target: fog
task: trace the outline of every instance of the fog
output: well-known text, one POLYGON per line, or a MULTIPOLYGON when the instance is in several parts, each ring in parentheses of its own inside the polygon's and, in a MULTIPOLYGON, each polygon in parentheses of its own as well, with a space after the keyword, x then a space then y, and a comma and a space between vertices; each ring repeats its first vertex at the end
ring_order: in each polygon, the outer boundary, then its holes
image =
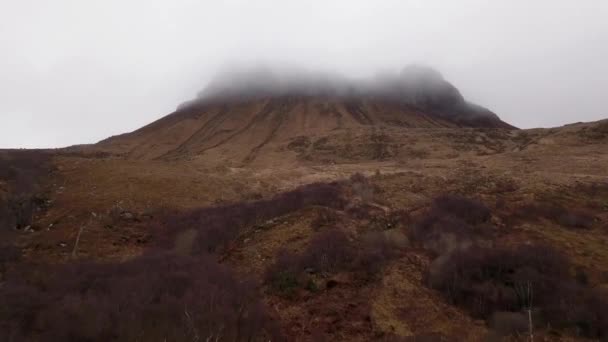
POLYGON ((208 100, 227 99, 231 101, 243 99, 290 95, 299 96, 319 96, 342 97, 377 97, 398 100, 416 105, 418 99, 436 97, 446 99, 450 102, 461 102, 465 100, 455 87, 447 81, 443 77, 438 71, 428 66, 416 64, 412 64, 394 73, 385 72, 376 74, 370 77, 349 77, 329 71, 312 70, 278 65, 269 66, 263 65, 235 66, 219 71, 196 96, 194 102, 208 100))
POLYGON ((608 117, 605 95, 608 85, 608 2, 601 0, 571 1, 484 1, 480 0, 320 1, 252 1, 236 0, 222 1, 169 0, 95 1, 59 0, 52 1, 0 0, 0 147, 53 147, 95 142, 108 136, 133 130, 163 116, 204 89, 218 72, 260 65, 296 66, 301 69, 332 74, 331 83, 346 79, 372 79, 378 75, 393 75, 412 63, 433 66, 468 99, 490 109, 505 121, 522 128, 555 126, 578 121, 591 121, 608 117))

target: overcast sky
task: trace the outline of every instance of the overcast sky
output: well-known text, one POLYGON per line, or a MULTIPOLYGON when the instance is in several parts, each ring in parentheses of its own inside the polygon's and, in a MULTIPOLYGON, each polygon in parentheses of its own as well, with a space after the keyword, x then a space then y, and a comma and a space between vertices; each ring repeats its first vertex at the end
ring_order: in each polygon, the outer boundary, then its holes
POLYGON ((369 76, 379 71, 396 71, 411 63, 423 63, 436 68, 470 100, 493 110, 504 120, 522 128, 555 126, 577 121, 590 121, 608 117, 608 0, 521 0, 499 1, 477 0, 371 0, 367 1, 345 0, 256 0, 103 0, 0 0, 0 147, 54 147, 95 142, 108 136, 134 130, 172 111, 180 103, 192 98, 218 70, 227 66, 254 63, 285 63, 313 69, 330 70, 352 76, 369 76))

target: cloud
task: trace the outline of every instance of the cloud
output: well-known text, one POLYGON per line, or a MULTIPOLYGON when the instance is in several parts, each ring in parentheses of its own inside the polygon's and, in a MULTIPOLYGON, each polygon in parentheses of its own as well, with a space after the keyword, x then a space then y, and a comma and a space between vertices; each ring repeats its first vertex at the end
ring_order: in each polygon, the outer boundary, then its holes
POLYGON ((521 127, 552 126, 575 121, 596 120, 607 116, 602 89, 608 89, 608 21, 608 3, 604 1, 549 0, 496 2, 477 0, 439 1, 354 0, 312 1, 225 1, 175 0, 91 1, 59 0, 51 2, 24 0, 4 4, 0 17, 0 147, 40 147, 92 142, 142 126, 173 110, 178 104, 192 97, 207 84, 218 70, 235 65, 267 64, 296 65, 312 70, 330 71, 351 78, 369 78, 380 70, 398 70, 410 63, 425 63, 438 70, 470 99, 491 109, 507 121, 521 127))

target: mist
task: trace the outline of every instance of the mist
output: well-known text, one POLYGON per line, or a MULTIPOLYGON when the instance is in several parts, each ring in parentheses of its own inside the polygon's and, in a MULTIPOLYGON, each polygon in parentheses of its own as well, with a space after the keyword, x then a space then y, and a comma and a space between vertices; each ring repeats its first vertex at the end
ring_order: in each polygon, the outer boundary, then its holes
MULTIPOLYGON (((398 74, 408 64, 430 65, 461 92, 464 98, 487 108, 509 123, 522 128, 556 126, 578 121, 592 121, 608 117, 605 95, 608 83, 608 4, 604 1, 514 1, 498 3, 478 0, 444 1, 240 1, 234 0, 222 2, 149 0, 89 2, 62 0, 48 1, 3 1, 0 26, 0 147, 59 147, 73 144, 92 143, 112 135, 134 130, 173 111, 180 104, 214 87, 215 75, 265 65, 271 68, 295 65, 302 79, 310 79, 331 89, 346 91, 354 82, 358 87, 380 77, 398 74)), ((285 81, 280 79, 273 87, 284 89, 285 81)))
POLYGON ((261 66, 245 68, 235 67, 228 68, 214 77, 202 91, 198 93, 196 98, 181 104, 176 110, 180 110, 207 103, 229 103, 274 97, 319 97, 331 99, 341 99, 348 102, 367 99, 402 104, 421 109, 441 117, 448 117, 453 119, 497 118, 496 114, 481 106, 466 101, 460 92, 437 71, 430 67, 422 65, 409 65, 395 73, 383 72, 367 78, 351 78, 332 72, 322 72, 282 66, 278 67, 261 66))

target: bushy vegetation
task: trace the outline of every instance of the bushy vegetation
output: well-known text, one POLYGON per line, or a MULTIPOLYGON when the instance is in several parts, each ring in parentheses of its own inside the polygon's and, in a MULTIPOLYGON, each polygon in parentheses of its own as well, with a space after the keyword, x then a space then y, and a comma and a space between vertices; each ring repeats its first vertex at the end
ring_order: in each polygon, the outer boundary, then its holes
POLYGON ((340 215, 333 210, 329 209, 323 209, 318 212, 316 217, 311 221, 310 226, 316 231, 324 228, 328 228, 335 227, 339 225, 341 221, 340 215))
MULTIPOLYGON (((339 272, 354 272, 363 281, 368 281, 378 276, 384 263, 397 253, 394 246, 380 233, 370 234, 358 241, 350 239, 344 231, 334 228, 330 228, 316 234, 311 240, 308 246, 303 252, 298 254, 287 251, 282 251, 271 266, 266 271, 265 279, 271 289, 282 295, 292 296, 298 288, 306 288, 310 290, 311 284, 310 274, 326 277, 339 272)), ((316 290, 315 285, 312 292, 316 290)))
POLYGON ((445 254, 457 249, 468 247, 478 239, 489 236, 491 232, 491 227, 487 224, 491 217, 491 211, 484 205, 478 201, 455 195, 446 195, 436 198, 431 207, 426 214, 411 226, 409 231, 411 239, 439 255, 445 254))
POLYGON ((63 265, 51 270, 41 269, 26 276, 14 277, 3 284, 0 298, 0 340, 7 341, 231 341, 276 340, 281 337, 276 334, 272 323, 262 304, 257 300, 255 288, 251 283, 237 280, 228 270, 209 258, 178 257, 172 254, 144 255, 124 263, 79 263, 63 265))
MULTIPOLYGON (((113 340, 136 341, 251 341, 278 337, 264 308, 257 299, 255 287, 251 283, 238 281, 209 254, 228 246, 244 227, 259 225, 270 219, 310 206, 317 205, 334 208, 343 208, 342 183, 308 185, 277 195, 270 199, 197 209, 186 212, 167 213, 156 230, 157 246, 142 256, 123 263, 74 263, 48 268, 43 272, 34 268, 11 275, 2 286, 0 317, 0 340, 13 341, 61 340, 66 341, 104 341, 113 340)), ((328 270, 342 267, 342 263, 347 261, 339 248, 343 243, 332 239, 316 240, 308 258, 302 265, 317 264, 328 270)), ((11 249, 2 249, 2 258, 12 259, 11 249)))
POLYGON ((275 261, 266 271, 266 281, 277 293, 287 296, 292 296, 297 288, 305 287, 310 279, 305 279, 305 273, 328 274, 348 268, 355 254, 353 246, 344 232, 338 229, 327 229, 315 235, 306 250, 302 254, 297 254, 284 250, 280 252, 275 261))
POLYGON ((520 208, 517 214, 519 219, 528 220, 537 220, 540 218, 546 219, 568 228, 572 228, 587 229, 591 228, 594 222, 594 217, 585 212, 567 208, 561 205, 550 203, 538 203, 536 204, 529 204, 520 208))
POLYGON ((488 319, 496 312, 518 312, 530 305, 540 313, 541 324, 561 328, 569 329, 575 333, 594 338, 608 338, 608 297, 599 290, 591 288, 577 282, 570 274, 571 267, 568 261, 556 251, 546 246, 525 245, 511 248, 487 248, 473 247, 452 253, 450 258, 434 265, 429 274, 429 284, 440 292, 451 302, 466 309, 477 317, 488 319), (534 295, 530 299, 528 290, 534 295))
MULTIPOLYGON (((441 293, 448 301, 469 311, 473 316, 487 320, 492 326, 501 331, 519 332, 523 329, 522 310, 527 309, 533 310, 537 326, 565 329, 575 334, 595 338, 608 338, 608 295, 597 289, 589 287, 584 277, 572 276, 573 265, 561 254, 548 246, 531 244, 514 246, 503 245, 496 241, 489 223, 491 216, 489 208, 477 201, 451 195, 438 197, 427 212, 410 230, 411 239, 433 252, 434 258, 428 270, 427 284, 441 293)), ((578 224, 579 218, 564 216, 562 209, 551 206, 536 206, 530 214, 555 219, 573 226, 578 224)))
POLYGON ((479 201, 456 195, 444 195, 435 199, 432 209, 434 213, 440 215, 457 217, 458 218, 469 224, 478 224, 486 222, 491 218, 491 213, 489 208, 479 201))
POLYGON ((568 277, 568 265, 565 259, 549 248, 536 246, 521 246, 516 250, 505 248, 489 248, 473 247, 453 252, 447 261, 434 264, 429 273, 429 281, 431 286, 441 291, 452 302, 458 305, 467 307, 476 317, 488 318, 494 311, 519 311, 522 307, 524 299, 518 296, 518 286, 524 286, 530 281, 537 293, 537 298, 544 293, 553 293, 555 284, 551 281, 568 277))
MULTIPOLYGON (((257 298, 257 292, 253 283, 238 280, 210 254, 219 251, 233 241, 244 227, 262 225, 266 221, 306 207, 318 205, 338 209, 344 208, 341 183, 307 185, 278 195, 270 199, 197 209, 186 212, 166 213, 162 222, 156 229, 157 245, 142 256, 123 263, 101 263, 95 262, 77 263, 55 266, 17 268, 8 274, 0 292, 0 341, 18 341, 58 340, 65 341, 242 341, 280 339, 265 308, 257 298)), ((340 269, 351 259, 343 246, 350 250, 348 241, 335 234, 313 240, 308 254, 297 266, 306 268, 315 265, 320 273, 340 269)), ((0 250, 3 264, 14 259, 13 248, 0 250)), ((288 288, 290 280, 288 271, 282 281, 288 288)), ((306 288, 314 290, 310 282, 306 288)))
POLYGON ((4 183, 6 186, 4 197, 0 190, 0 229, 22 229, 31 225, 35 212, 44 209, 47 201, 41 193, 41 184, 51 171, 50 154, 46 152, 38 151, 9 151, 0 154, 0 184, 4 183))
POLYGON ((317 183, 300 187, 292 191, 281 193, 270 199, 251 202, 241 202, 229 205, 203 208, 166 215, 158 232, 158 239, 163 247, 172 248, 177 237, 183 232, 189 230, 195 230, 189 252, 195 254, 214 252, 220 248, 224 247, 237 236, 240 230, 247 226, 261 224, 272 218, 279 217, 306 207, 315 205, 341 209, 345 204, 342 194, 341 183, 317 183))
MULTIPOLYGON (((5 272, 7 271, 7 265, 16 261, 20 260, 21 256, 21 250, 15 246, 8 244, 4 242, 0 242, 0 282, 3 281, 5 272)), ((4 236, 4 234, 0 234, 0 238, 4 236)))

